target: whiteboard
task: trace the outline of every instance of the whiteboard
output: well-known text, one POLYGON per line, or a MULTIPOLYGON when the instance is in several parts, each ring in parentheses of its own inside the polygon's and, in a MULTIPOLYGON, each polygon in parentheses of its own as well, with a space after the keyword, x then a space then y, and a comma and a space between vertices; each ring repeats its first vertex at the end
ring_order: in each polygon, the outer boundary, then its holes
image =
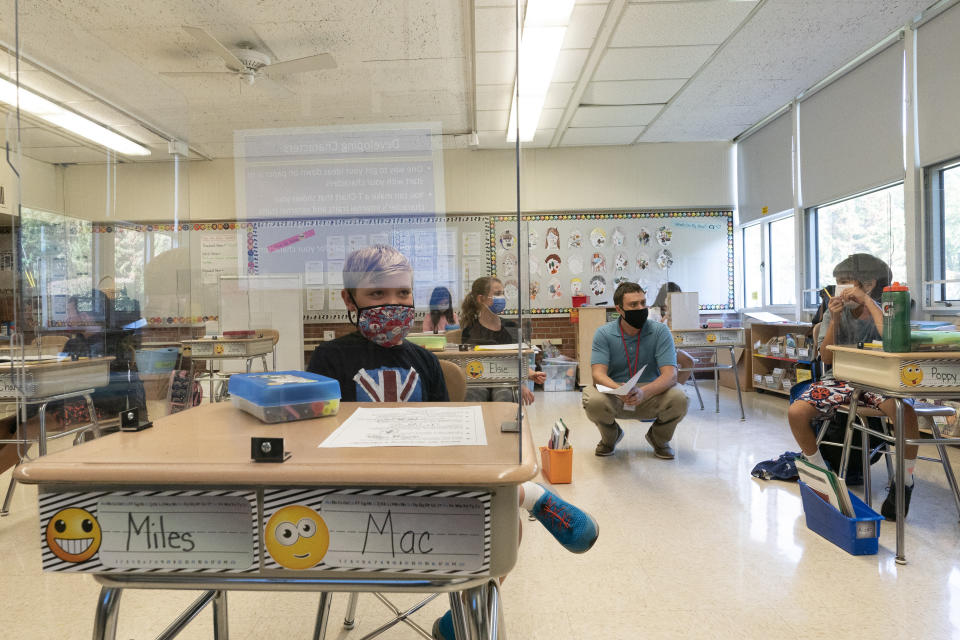
POLYGON ((543 214, 522 216, 519 239, 516 216, 492 216, 489 224, 490 271, 504 282, 509 312, 516 312, 518 303, 534 314, 567 313, 572 307, 572 294, 586 295, 593 302, 612 302, 614 290, 623 281, 635 282, 644 288, 650 302, 665 282, 675 282, 685 291, 698 291, 701 310, 733 309, 734 303, 733 222, 732 211, 711 211, 566 214, 543 214))
POLYGON ((343 263, 352 250, 376 244, 385 244, 395 247, 408 258, 414 270, 414 301, 417 309, 428 309, 431 291, 438 286, 448 287, 454 300, 461 299, 474 279, 488 274, 488 216, 403 216, 341 219, 300 219, 257 221, 253 225, 248 239, 249 273, 261 275, 297 275, 303 278, 304 320, 308 322, 347 321, 346 309, 341 297, 343 263))

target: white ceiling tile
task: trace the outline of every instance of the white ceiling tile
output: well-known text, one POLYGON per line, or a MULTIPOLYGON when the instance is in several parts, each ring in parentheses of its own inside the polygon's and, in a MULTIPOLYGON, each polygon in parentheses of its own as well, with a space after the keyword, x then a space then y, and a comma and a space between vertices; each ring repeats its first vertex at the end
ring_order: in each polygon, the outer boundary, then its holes
POLYGON ((712 44, 703 46, 608 49, 604 55, 593 76, 593 81, 645 79, 674 79, 691 77, 716 49, 712 44))
POLYGON ((562 45, 563 49, 590 48, 593 44, 607 8, 606 4, 579 4, 574 7, 562 45))
POLYGON ((506 141, 506 133, 503 129, 498 131, 479 131, 478 136, 481 149, 482 148, 511 148, 515 146, 515 143, 506 141))
POLYGON ((524 144, 524 146, 531 147, 537 147, 541 148, 548 147, 552 139, 556 129, 550 128, 548 129, 538 129, 535 133, 533 141, 524 144))
POLYGON ((503 110, 499 111, 477 111, 477 130, 498 130, 505 131, 507 127, 509 119, 510 110, 503 110))
POLYGON ((565 108, 571 97, 575 82, 563 83, 553 82, 550 86, 545 101, 544 108, 548 109, 553 108, 565 108))
POLYGON ((538 129, 555 129, 558 124, 565 109, 543 109, 541 112, 541 116, 538 125, 538 129))
POLYGON ((513 84, 515 75, 515 65, 516 57, 514 52, 478 52, 476 56, 476 84, 481 85, 504 84, 513 84))
POLYGON ((567 128, 559 145, 563 146, 617 145, 627 145, 632 143, 645 127, 603 127, 567 128))
POLYGON ((610 42, 610 47, 667 46, 707 44, 720 44, 733 32, 754 7, 755 2, 695 2, 689 3, 630 4, 625 10, 610 42))
POLYGON ((666 103, 685 83, 686 79, 672 79, 668 80, 639 80, 592 82, 588 84, 580 100, 581 104, 589 105, 644 104, 659 104, 666 103))
POLYGON ((552 82, 575 82, 578 80, 589 51, 588 49, 569 49, 560 51, 552 82))
POLYGON ((570 123, 570 127, 623 127, 648 124, 656 115, 662 107, 661 105, 639 105, 635 106, 582 106, 577 109, 570 123))
POLYGON ((478 7, 475 13, 475 41, 476 50, 485 52, 496 51, 514 51, 516 47, 516 24, 515 11, 510 8, 484 8, 478 7))
POLYGON ((502 85, 480 85, 476 87, 476 108, 479 110, 496 110, 509 109, 512 100, 513 84, 504 84, 502 85))

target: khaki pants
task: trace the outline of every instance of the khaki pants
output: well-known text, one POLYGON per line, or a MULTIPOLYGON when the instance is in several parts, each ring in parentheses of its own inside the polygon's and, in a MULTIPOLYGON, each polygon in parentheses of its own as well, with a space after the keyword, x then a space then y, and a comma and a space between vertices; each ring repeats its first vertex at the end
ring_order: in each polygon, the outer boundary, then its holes
POLYGON ((659 445, 667 444, 672 438, 677 425, 686 414, 688 402, 687 397, 680 387, 676 385, 663 393, 647 399, 631 411, 624 408, 622 400, 617 396, 602 393, 592 386, 585 387, 582 396, 582 404, 587 416, 597 427, 600 432, 601 440, 605 445, 613 447, 617 437, 617 430, 613 423, 618 419, 654 420, 651 430, 654 441, 659 445))

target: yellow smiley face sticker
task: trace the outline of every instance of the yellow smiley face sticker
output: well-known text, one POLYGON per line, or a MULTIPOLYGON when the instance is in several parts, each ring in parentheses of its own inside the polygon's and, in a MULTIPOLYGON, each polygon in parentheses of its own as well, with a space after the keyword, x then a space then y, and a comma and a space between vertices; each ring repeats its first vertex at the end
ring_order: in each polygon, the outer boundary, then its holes
POLYGON ((680 346, 683 342, 683 338, 681 335, 677 334, 673 336, 674 342, 676 346, 680 346))
POLYGON ((286 568, 296 570, 308 569, 318 564, 327 552, 329 545, 329 531, 322 517, 311 508, 300 505, 289 505, 280 509, 271 516, 266 525, 264 533, 265 545, 270 555, 277 563, 286 568))
POLYGON ((900 376, 903 384, 910 387, 917 386, 923 380, 923 370, 917 365, 907 365, 901 368, 900 376))
POLYGON ((217 344, 215 345, 214 346, 214 354, 219 355, 223 354, 224 350, 224 346, 221 344, 217 344))
POLYGON ((483 363, 479 361, 472 361, 466 364, 465 370, 467 377, 471 379, 477 379, 483 376, 484 370, 483 363))
POLYGON ((46 538, 47 546, 56 557, 68 562, 83 562, 90 559, 97 551, 101 543, 102 535, 101 528, 95 517, 85 509, 77 508, 67 508, 56 513, 50 520, 46 528, 46 538))
POLYGON ((708 343, 712 343, 716 341, 716 335, 711 333, 707 333, 709 334, 706 334, 706 339, 708 343))

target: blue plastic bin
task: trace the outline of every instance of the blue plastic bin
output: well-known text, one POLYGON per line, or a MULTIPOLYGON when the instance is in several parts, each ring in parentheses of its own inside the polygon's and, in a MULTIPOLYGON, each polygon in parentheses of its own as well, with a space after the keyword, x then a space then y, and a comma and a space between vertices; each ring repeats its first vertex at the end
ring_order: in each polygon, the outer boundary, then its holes
POLYGON ((229 380, 229 392, 234 406, 255 416, 264 422, 273 423, 330 416, 337 413, 341 397, 339 383, 335 380, 321 375, 300 371, 282 371, 232 375, 229 380))
POLYGON ((853 555, 870 555, 878 553, 878 540, 880 532, 880 524, 883 518, 853 494, 849 494, 857 518, 849 518, 819 496, 805 482, 799 481, 800 489, 807 527, 853 555))

